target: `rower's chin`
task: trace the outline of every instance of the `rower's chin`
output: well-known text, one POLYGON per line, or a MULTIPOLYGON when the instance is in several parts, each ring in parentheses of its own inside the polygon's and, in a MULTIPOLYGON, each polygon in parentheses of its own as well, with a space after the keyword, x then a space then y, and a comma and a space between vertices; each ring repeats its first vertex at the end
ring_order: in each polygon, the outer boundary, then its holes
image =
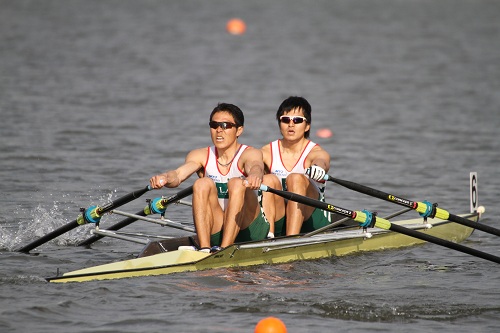
POLYGON ((294 131, 287 131, 284 136, 285 139, 290 140, 295 140, 299 137, 301 137, 294 131))

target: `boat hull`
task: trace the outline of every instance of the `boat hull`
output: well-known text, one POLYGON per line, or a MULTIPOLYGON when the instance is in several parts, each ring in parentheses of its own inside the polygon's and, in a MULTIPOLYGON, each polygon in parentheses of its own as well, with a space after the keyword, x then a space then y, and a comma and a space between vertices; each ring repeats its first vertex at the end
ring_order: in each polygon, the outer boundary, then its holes
MULTIPOLYGON (((61 276, 46 279, 51 282, 78 282, 158 275, 220 268, 241 267, 268 264, 277 264, 303 260, 309 260, 339 256, 343 256, 359 252, 378 251, 412 246, 425 243, 425 241, 391 231, 374 228, 369 228, 366 234, 360 229, 333 232, 315 235, 310 237, 287 237, 265 241, 236 244, 214 254, 210 254, 191 250, 175 250, 149 255, 144 253, 138 258, 88 268, 66 273, 61 276)), ((414 219, 392 222, 445 240, 458 243, 468 238, 474 229, 457 223, 435 219, 428 219, 427 223, 432 228, 426 228, 421 219, 414 219)), ((479 218, 479 214, 470 214, 462 216, 477 222, 479 218)), ((185 237, 177 245, 190 240, 185 237)))

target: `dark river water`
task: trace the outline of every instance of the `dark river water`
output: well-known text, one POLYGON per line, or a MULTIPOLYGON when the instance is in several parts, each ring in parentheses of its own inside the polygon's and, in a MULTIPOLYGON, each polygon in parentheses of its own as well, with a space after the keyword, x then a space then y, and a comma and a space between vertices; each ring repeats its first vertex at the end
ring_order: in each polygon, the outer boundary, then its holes
MULTIPOLYGON (((31 252, 38 255, 24 255, 14 250, 77 218, 80 208, 110 201, 147 185, 150 176, 179 165, 188 150, 209 145, 208 113, 221 101, 239 105, 247 117, 241 142, 260 147, 279 136, 274 114, 281 101, 292 94, 306 97, 313 107, 312 138, 332 154, 331 175, 418 200, 429 200, 457 215, 469 211, 469 171, 478 172, 479 203, 487 208, 481 222, 500 229, 500 2, 495 0, 436 0, 193 1, 106 1, 44 1, 0 0, 0 332, 252 332, 257 322, 268 315, 282 319, 290 332, 492 332, 500 330, 500 265, 432 244, 417 247, 281 265, 210 271, 110 281, 58 285, 47 283, 44 278, 66 271, 133 257, 143 246, 105 237, 90 249, 74 246, 90 236, 90 226, 79 227, 31 252), (230 35, 225 24, 232 17, 240 17, 248 24, 244 35, 230 35), (315 134, 320 127, 332 130, 334 136, 322 139, 315 134)), ((385 216, 402 208, 329 183, 327 201, 350 210, 371 209, 385 216)), ((500 256, 500 241, 493 235, 478 230, 463 245, 500 256)), ((180 235, 184 232, 137 221, 125 229, 134 232, 180 235)), ((190 207, 180 205, 169 208, 167 218, 184 223, 191 223, 190 207)), ((176 193, 176 189, 153 192, 121 208, 135 213, 146 205, 143 199, 176 193)), ((111 215, 100 222, 103 228, 120 219, 111 215)))

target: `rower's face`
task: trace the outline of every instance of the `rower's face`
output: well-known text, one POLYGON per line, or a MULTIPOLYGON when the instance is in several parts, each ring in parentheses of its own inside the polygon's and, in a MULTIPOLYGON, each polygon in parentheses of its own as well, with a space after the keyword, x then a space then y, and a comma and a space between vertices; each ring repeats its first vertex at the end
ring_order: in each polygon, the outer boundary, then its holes
POLYGON ((300 108, 295 108, 288 112, 283 114, 280 120, 279 124, 281 133, 284 139, 292 140, 301 138, 305 136, 305 132, 310 129, 310 124, 306 122, 303 110, 300 108))
POLYGON ((210 127, 210 130, 212 141, 216 147, 221 148, 227 147, 234 143, 237 139, 237 137, 241 135, 243 131, 243 126, 237 127, 235 123, 234 117, 228 112, 218 112, 213 115, 211 122, 213 126, 210 127))

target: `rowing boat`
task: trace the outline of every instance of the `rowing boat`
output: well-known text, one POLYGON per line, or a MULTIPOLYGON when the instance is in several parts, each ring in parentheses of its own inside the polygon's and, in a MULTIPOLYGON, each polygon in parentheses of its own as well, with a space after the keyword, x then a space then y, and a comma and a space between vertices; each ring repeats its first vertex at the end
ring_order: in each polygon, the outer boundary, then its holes
MULTIPOLYGON (((262 191, 270 192, 281 197, 330 212, 334 221, 329 225, 309 233, 250 242, 238 243, 214 253, 206 253, 199 250, 197 235, 164 239, 153 241, 131 237, 130 233, 118 233, 119 229, 137 220, 143 220, 196 233, 194 229, 172 221, 166 220, 163 216, 168 205, 182 202, 182 198, 192 194, 193 185, 171 196, 148 200, 148 205, 136 214, 121 212, 115 209, 147 192, 149 187, 132 192, 103 206, 92 206, 82 212, 76 220, 65 225, 19 249, 20 252, 26 253, 38 246, 81 224, 95 223, 94 236, 78 244, 87 246, 103 237, 108 236, 144 244, 144 248, 136 258, 82 269, 47 278, 46 281, 59 283, 117 279, 224 268, 235 268, 259 265, 281 264, 296 261, 338 257, 359 252, 379 251, 413 246, 427 242, 446 247, 500 264, 500 257, 458 244, 470 236, 475 229, 500 236, 500 230, 478 222, 481 215, 485 210, 483 206, 478 206, 477 193, 477 174, 473 171, 470 175, 470 213, 460 215, 456 215, 437 207, 437 203, 413 201, 359 184, 325 175, 325 181, 332 181, 350 189, 406 207, 405 209, 384 218, 366 210, 360 211, 353 211, 294 193, 271 188, 265 185, 260 186, 262 191), (128 218, 105 229, 99 229, 99 221, 105 212, 121 214, 128 218), (422 217, 391 222, 388 220, 412 210, 417 211, 422 217), (147 216, 153 214, 162 214, 160 219, 152 219, 147 216)), ((140 233, 135 236, 146 236, 140 233)))
MULTIPOLYGON (((347 227, 343 229, 313 235, 309 237, 302 235, 277 238, 260 241, 235 244, 218 252, 210 254, 191 249, 196 243, 196 237, 183 237, 167 240, 149 242, 137 258, 87 268, 65 273, 61 275, 46 279, 51 282, 81 282, 95 280, 104 280, 148 276, 154 276, 174 273, 196 271, 211 269, 244 267, 258 265, 279 264, 302 260, 309 260, 343 256, 354 253, 394 249, 418 245, 426 242, 397 232, 379 228, 359 228, 347 227)), ((475 229, 448 220, 416 218, 391 222, 394 224, 445 240, 458 243, 468 238, 475 229)), ((474 222, 479 221, 480 213, 475 212, 459 216, 474 222)))

